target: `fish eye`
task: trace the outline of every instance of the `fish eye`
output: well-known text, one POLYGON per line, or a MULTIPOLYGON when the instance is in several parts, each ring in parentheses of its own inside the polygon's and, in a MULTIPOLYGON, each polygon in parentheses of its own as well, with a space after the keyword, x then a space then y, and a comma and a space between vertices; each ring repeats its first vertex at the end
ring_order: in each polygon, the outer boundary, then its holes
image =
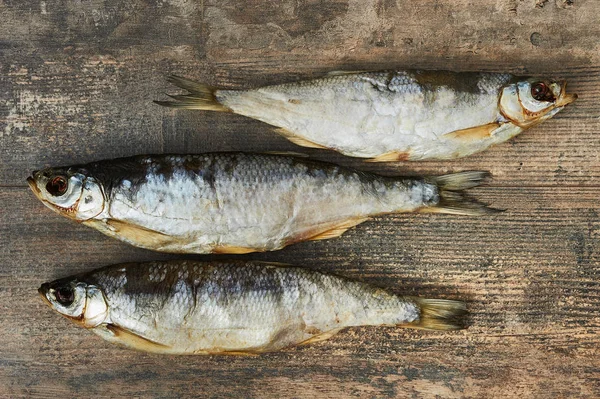
POLYGON ((533 98, 539 101, 554 101, 554 95, 546 84, 542 82, 538 82, 531 85, 531 94, 533 98))
POLYGON ((61 287, 56 289, 54 293, 57 301, 62 305, 64 306, 68 306, 72 304, 75 298, 74 297, 74 291, 71 287, 65 286, 67 287, 61 287))
POLYGON ((64 194, 67 190, 68 184, 65 178, 61 176, 57 176, 52 179, 48 182, 46 186, 46 190, 53 196, 59 196, 64 194))

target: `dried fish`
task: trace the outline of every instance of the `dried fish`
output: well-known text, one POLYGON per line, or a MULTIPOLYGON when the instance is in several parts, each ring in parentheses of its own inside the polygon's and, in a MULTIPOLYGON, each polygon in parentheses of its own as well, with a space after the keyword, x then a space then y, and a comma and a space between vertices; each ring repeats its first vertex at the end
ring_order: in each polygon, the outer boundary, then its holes
POLYGON ((299 344, 306 344, 327 339, 344 328, 363 325, 404 327, 435 330, 456 330, 464 327, 461 319, 466 313, 465 304, 458 301, 399 296, 366 284, 306 269, 256 262, 223 262, 172 261, 115 265, 44 284, 38 289, 43 299, 57 312, 109 341, 143 351, 171 354, 253 354, 272 351, 299 344))
POLYGON ((31 189, 44 205, 62 215, 133 245, 158 251, 182 253, 241 253, 276 250, 292 243, 336 237, 352 227, 377 214, 408 212, 425 212, 479 215, 494 212, 482 204, 465 197, 461 191, 479 185, 489 174, 485 172, 466 172, 435 177, 385 177, 340 167, 332 164, 282 155, 231 153, 209 153, 198 155, 169 155, 132 157, 61 168, 50 168, 35 172, 28 179, 31 189))
POLYGON ((175 101, 155 101, 161 105, 178 108, 232 112, 254 118, 278 127, 277 132, 300 146, 332 149, 349 156, 369 158, 373 161, 394 161, 459 158, 485 150, 492 145, 504 142, 525 130, 550 118, 576 99, 578 95, 566 93, 566 83, 536 78, 522 78, 500 73, 458 73, 443 71, 408 71, 358 72, 333 72, 322 78, 245 90, 221 90, 177 76, 170 77, 169 81, 188 91, 187 95, 169 96, 175 101))

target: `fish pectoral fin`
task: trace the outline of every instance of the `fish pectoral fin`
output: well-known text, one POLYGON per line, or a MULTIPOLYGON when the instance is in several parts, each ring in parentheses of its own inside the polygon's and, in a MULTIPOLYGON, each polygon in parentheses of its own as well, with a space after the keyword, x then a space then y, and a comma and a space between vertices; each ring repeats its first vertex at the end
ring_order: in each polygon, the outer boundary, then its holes
POLYGON ((112 333, 114 341, 138 350, 155 353, 166 353, 170 352, 170 347, 153 341, 124 328, 114 324, 107 324, 106 329, 112 333))
POLYGON ((322 240, 334 238, 339 237, 349 229, 353 227, 370 219, 369 217, 363 218, 351 219, 334 226, 327 230, 321 232, 316 235, 309 238, 309 240, 322 240))
POLYGON ((148 247, 155 248, 158 246, 164 245, 173 241, 173 237, 154 230, 134 225, 114 219, 110 219, 106 221, 107 228, 101 229, 103 231, 108 230, 109 235, 117 235, 120 237, 135 243, 148 247))
POLYGON ((367 159, 366 162, 391 162, 406 161, 411 159, 411 153, 407 151, 405 152, 392 151, 385 153, 372 158, 367 159))
POLYGON ((497 122, 487 124, 464 129, 458 130, 444 134, 442 137, 446 139, 452 139, 464 141, 473 141, 485 139, 491 137, 494 130, 495 130, 501 126, 501 124, 497 122))
POLYGON ((284 128, 276 128, 275 131, 276 132, 284 137, 293 143, 297 145, 310 148, 325 149, 330 149, 324 146, 313 142, 301 137, 295 135, 295 134, 284 128))
POLYGON ((326 340, 330 338, 342 330, 344 329, 342 328, 338 328, 331 330, 315 335, 312 337, 300 343, 299 345, 306 345, 315 343, 320 342, 326 340))
POLYGON ((219 254, 244 254, 254 252, 265 251, 260 249, 243 247, 233 246, 220 245, 218 246, 217 246, 212 249, 212 253, 219 254))

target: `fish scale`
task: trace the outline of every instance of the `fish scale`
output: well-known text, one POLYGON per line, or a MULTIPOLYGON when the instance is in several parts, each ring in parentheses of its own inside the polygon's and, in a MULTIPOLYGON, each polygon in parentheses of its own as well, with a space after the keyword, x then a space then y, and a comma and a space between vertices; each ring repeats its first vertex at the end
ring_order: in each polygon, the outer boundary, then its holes
POLYGON ((211 153, 196 155, 163 155, 131 157, 60 168, 51 168, 37 172, 28 180, 35 194, 51 209, 111 236, 137 246, 164 252, 189 253, 240 253, 276 250, 293 243, 308 240, 332 238, 375 215, 406 212, 432 212, 480 215, 494 212, 482 204, 464 197, 461 191, 479 184, 489 175, 485 172, 465 172, 442 177, 386 177, 301 158, 276 154, 211 153), (48 184, 57 179, 64 179, 66 190, 61 196, 48 191, 48 184))
POLYGON ((170 77, 169 81, 188 91, 188 95, 171 96, 174 101, 156 101, 161 105, 177 108, 232 112, 254 118, 280 128, 276 131, 300 146, 332 149, 349 156, 370 158, 374 161, 398 161, 432 159, 450 159, 464 157, 510 139, 530 127, 550 118, 578 97, 574 94, 566 94, 565 82, 555 82, 539 78, 522 78, 503 73, 485 73, 408 70, 375 72, 334 72, 322 78, 244 90, 220 90, 180 77, 170 77))
POLYGON ((344 328, 365 325, 403 326, 417 328, 447 330, 463 328, 461 318, 465 313, 465 303, 448 300, 434 300, 400 296, 367 284, 307 269, 259 262, 226 262, 168 261, 115 265, 41 285, 40 293, 49 304, 66 317, 84 326, 109 341, 150 352, 180 354, 227 353, 258 353, 278 350, 290 346, 326 339, 344 328), (57 304, 56 290, 73 292, 72 304, 57 304))

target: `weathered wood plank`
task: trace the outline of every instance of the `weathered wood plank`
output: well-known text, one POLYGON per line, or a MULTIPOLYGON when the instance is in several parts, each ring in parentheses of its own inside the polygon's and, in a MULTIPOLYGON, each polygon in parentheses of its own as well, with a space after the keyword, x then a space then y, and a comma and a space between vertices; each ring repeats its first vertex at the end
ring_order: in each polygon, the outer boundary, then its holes
POLYGON ((237 1, 133 0, 62 2, 25 0, 0 3, 0 311, 0 397, 270 397, 600 397, 600 205, 599 201, 600 173, 600 3, 590 0, 515 0, 398 2, 386 0, 237 1), (469 330, 453 333, 418 332, 391 328, 363 328, 347 331, 326 342, 254 358, 153 356, 117 348, 60 318, 40 301, 35 290, 43 281, 113 263, 175 257, 132 248, 54 214, 37 202, 23 181, 32 169, 144 153, 215 151, 219 150, 288 150, 305 152, 320 158, 383 173, 440 173, 470 169, 490 170, 496 176, 490 186, 474 190, 474 195, 508 211, 488 218, 471 218, 442 215, 394 215, 377 218, 350 231, 340 239, 299 244, 269 254, 251 254, 249 258, 293 263, 349 276, 409 294, 467 300, 471 314, 469 330), (405 163, 394 165, 367 164, 324 151, 303 149, 274 134, 267 125, 237 115, 161 109, 150 102, 171 89, 163 78, 173 72, 224 87, 239 88, 315 77, 334 69, 408 68, 503 71, 525 74, 547 74, 567 79, 580 100, 550 121, 482 154, 452 162, 405 163))
POLYGON ((111 397, 120 393, 176 398, 199 384, 204 392, 226 397, 245 396, 400 396, 439 394, 444 397, 529 395, 590 397, 598 394, 600 386, 595 376, 600 370, 600 299, 599 212, 596 188, 489 188, 477 189, 477 196, 509 211, 492 217, 474 218, 433 215, 401 215, 382 217, 353 229, 340 239, 300 244, 271 254, 255 254, 250 257, 294 263, 346 275, 409 294, 467 300, 472 314, 468 331, 453 333, 418 332, 389 328, 364 328, 348 331, 327 342, 255 358, 158 357, 120 349, 67 322, 46 307, 34 292, 41 281, 115 262, 174 257, 132 248, 47 211, 25 188, 6 189, 0 196, 0 206, 7 212, 0 225, 0 234, 9 240, 2 253, 3 263, 0 290, 4 321, 0 326, 0 337, 11 345, 0 347, 3 364, 0 380, 11 381, 0 393, 11 397, 26 393, 37 398, 53 391, 70 397, 84 389, 88 395, 111 397))
MULTIPOLYGON (((20 7, 4 7, 0 15, 24 17, 41 32, 37 35, 22 34, 10 24, 3 28, 5 39, 2 85, 3 110, 0 122, 4 125, 1 150, 0 183, 11 185, 21 185, 27 170, 45 165, 86 161, 145 152, 197 152, 209 150, 301 150, 329 160, 331 153, 299 148, 273 133, 268 125, 242 117, 205 112, 178 112, 162 109, 150 102, 171 89, 163 79, 168 72, 185 75, 225 87, 245 87, 317 76, 332 69, 416 67, 464 70, 490 70, 557 75, 569 80, 571 89, 581 95, 579 101, 552 120, 490 151, 459 161, 389 166, 390 170, 421 168, 437 170, 451 167, 489 169, 505 184, 518 185, 572 184, 577 185, 599 185, 600 171, 599 146, 600 112, 596 105, 600 100, 599 32, 592 1, 564 9, 550 3, 540 9, 520 2, 501 4, 436 2, 435 5, 403 7, 381 2, 360 11, 353 6, 315 4, 315 11, 299 7, 287 11, 260 1, 249 2, 238 12, 233 4, 206 4, 203 14, 198 6, 174 3, 163 9, 139 3, 124 8, 119 3, 103 8, 94 3, 82 3, 73 9, 53 8, 48 21, 26 2, 20 7), (357 32, 348 29, 352 20, 370 21, 374 34, 394 20, 407 22, 419 40, 406 36, 405 28, 394 27, 391 34, 394 40, 379 48, 375 42, 356 43, 357 32), (281 32, 297 32, 280 37, 271 32, 275 25, 251 23, 258 17, 243 10, 271 9, 273 19, 282 23, 281 32), (321 26, 304 31, 297 24, 313 12, 329 15, 321 26), (477 28, 473 16, 493 14, 495 20, 477 28), (533 32, 548 38, 536 46, 530 42, 533 32), (157 21, 152 29, 146 29, 146 22, 153 18, 157 21), (72 16, 72 22, 58 21, 60 15, 72 16), (41 17, 47 25, 44 30, 37 26, 41 17), (268 46, 257 46, 256 40, 265 40, 268 46), (342 15, 336 17, 327 13, 334 9, 342 15), (419 15, 419 25, 409 21, 419 15), (285 48, 276 44, 284 40, 285 48), (442 23, 449 18, 454 24, 442 23)), ((358 166, 358 162, 336 155, 333 159, 358 166)))

